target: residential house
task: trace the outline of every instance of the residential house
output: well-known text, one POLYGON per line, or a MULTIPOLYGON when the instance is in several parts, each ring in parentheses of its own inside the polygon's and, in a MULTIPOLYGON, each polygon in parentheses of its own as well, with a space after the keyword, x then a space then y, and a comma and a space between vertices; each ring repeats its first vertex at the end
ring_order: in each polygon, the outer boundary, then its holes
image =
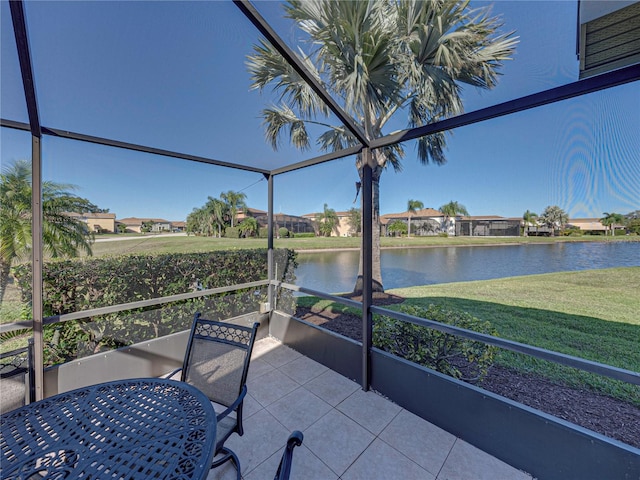
POLYGON ((97 233, 114 233, 116 230, 116 214, 110 213, 85 213, 67 212, 66 215, 86 223, 90 232, 97 233))
POLYGON ((456 220, 455 229, 456 236, 520 236, 520 231, 523 220, 520 218, 508 218, 495 215, 487 215, 485 216, 470 216, 460 217, 456 220))
MULTIPOLYGON (((289 232, 296 233, 315 233, 314 224, 308 218, 281 213, 277 213, 273 215, 274 229, 277 234, 280 228, 286 228, 289 232)), ((237 216, 237 222, 239 223, 247 217, 251 217, 255 218, 261 228, 266 228, 268 223, 268 212, 252 208, 247 208, 244 212, 240 212, 237 216)))
POLYGON ((143 225, 147 224, 151 224, 151 228, 150 232, 155 233, 168 232, 172 231, 172 222, 163 219, 155 218, 146 218, 128 217, 117 221, 117 223, 125 226, 125 231, 132 233, 143 233, 143 225))
MULTIPOLYGON (((419 236, 435 235, 442 231, 445 219, 443 213, 432 208, 425 208, 414 212, 405 212, 381 215, 380 219, 381 227, 381 235, 385 236, 389 235, 388 226, 395 221, 399 221, 409 224, 409 217, 411 220, 411 234, 419 236)), ((450 219, 454 222, 456 220, 450 219)))
MULTIPOLYGON (((579 228, 583 233, 600 234, 606 234, 610 228, 601 223, 600 219, 594 218, 577 218, 575 219, 571 219, 567 222, 566 227, 570 227, 579 228)), ((614 225, 614 230, 624 228, 624 225, 614 225)))

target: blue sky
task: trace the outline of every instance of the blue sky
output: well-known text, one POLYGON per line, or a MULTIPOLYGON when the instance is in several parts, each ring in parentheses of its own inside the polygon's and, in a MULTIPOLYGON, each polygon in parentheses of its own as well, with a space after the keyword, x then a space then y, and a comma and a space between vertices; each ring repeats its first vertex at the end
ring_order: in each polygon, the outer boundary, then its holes
MULTIPOLYGON (((228 161, 251 164, 268 169, 300 161, 320 153, 314 150, 302 153, 284 145, 277 153, 264 143, 259 113, 272 99, 268 92, 251 91, 244 61, 259 35, 231 2, 178 2, 27 2, 27 14, 42 125, 228 161)), ((520 217, 526 209, 539 213, 548 205, 559 205, 573 217, 600 217, 605 211, 624 213, 640 208, 640 91, 636 83, 456 130, 448 139, 447 164, 441 167, 419 165, 413 144, 407 144, 402 173, 385 172, 381 181, 381 213, 403 212, 410 198, 436 208, 452 199, 464 204, 472 215, 496 215, 520 217)), ((45 178, 78 186, 76 193, 122 218, 132 216, 184 220, 190 211, 226 190, 243 191, 250 207, 267 210, 267 185, 261 175, 123 150, 46 137, 43 141, 43 166, 45 178)), ((464 90, 465 110, 469 111, 575 81, 579 77, 575 45, 576 1, 497 1, 492 8, 521 39, 513 61, 506 64, 498 87, 491 91, 464 90)), ((298 215, 322 210, 324 203, 339 211, 354 207, 356 173, 353 157, 275 177, 275 210, 298 215)), ((27 122, 6 0, 0 4, 2 70, 0 106, 2 118, 27 122)), ((0 132, 1 165, 30 156, 29 135, 4 128, 0 132)), ((287 42, 296 42, 296 31, 280 15, 278 2, 256 2, 257 7, 287 42)), ((390 124, 388 131, 405 128, 404 118, 390 124)))

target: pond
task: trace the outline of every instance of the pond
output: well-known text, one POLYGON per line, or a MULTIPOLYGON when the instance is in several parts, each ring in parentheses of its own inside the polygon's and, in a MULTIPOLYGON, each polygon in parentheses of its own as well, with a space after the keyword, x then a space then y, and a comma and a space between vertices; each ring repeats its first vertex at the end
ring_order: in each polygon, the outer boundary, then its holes
MULTIPOLYGON (((640 266, 640 242, 560 242, 547 244, 526 244, 514 245, 384 249, 381 254, 382 277, 385 289, 389 289, 432 284, 479 280, 555 272, 630 266, 640 266)), ((334 293, 351 291, 354 285, 358 267, 359 251, 330 251, 332 252, 298 253, 297 284, 310 289, 334 293)))

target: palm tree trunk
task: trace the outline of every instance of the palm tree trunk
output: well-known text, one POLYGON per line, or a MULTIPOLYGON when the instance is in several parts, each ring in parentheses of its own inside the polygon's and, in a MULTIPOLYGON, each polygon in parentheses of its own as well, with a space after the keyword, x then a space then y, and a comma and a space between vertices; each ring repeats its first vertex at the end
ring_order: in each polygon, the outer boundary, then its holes
POLYGON ((0 305, 2 302, 5 294, 6 288, 9 282, 10 268, 11 265, 0 259, 0 305))

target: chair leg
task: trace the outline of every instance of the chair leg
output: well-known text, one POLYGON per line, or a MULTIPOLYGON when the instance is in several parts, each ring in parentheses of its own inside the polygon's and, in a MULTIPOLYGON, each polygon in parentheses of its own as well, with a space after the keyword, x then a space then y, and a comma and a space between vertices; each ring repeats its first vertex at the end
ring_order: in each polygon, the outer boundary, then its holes
POLYGON ((223 457, 213 462, 211 468, 215 468, 221 465, 230 460, 235 465, 237 472, 237 480, 241 480, 241 469, 239 460, 236 454, 231 450, 226 447, 222 447, 218 453, 223 454, 223 457))

